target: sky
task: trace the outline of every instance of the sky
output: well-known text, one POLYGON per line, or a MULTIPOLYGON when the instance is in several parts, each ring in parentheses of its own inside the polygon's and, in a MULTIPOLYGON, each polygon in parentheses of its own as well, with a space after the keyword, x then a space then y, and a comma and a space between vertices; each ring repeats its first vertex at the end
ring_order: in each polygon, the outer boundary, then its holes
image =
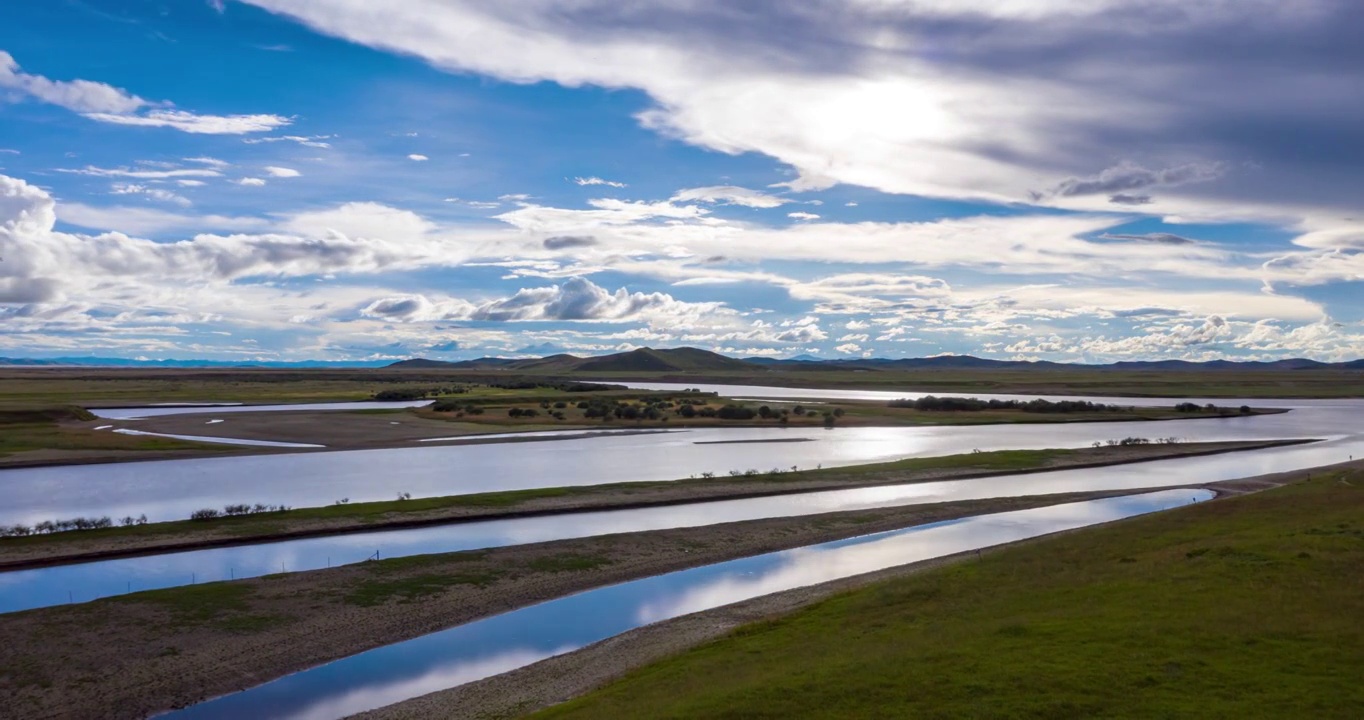
POLYGON ((1353 0, 825 0, 519 0, 499 3, 459 0, 50 0, 0 5, 0 356, 212 359, 229 361, 368 360, 608 353, 640 347, 694 346, 738 356, 919 357, 947 354, 1079 362, 1155 359, 1356 359, 1364 354, 1364 4, 1353 0))

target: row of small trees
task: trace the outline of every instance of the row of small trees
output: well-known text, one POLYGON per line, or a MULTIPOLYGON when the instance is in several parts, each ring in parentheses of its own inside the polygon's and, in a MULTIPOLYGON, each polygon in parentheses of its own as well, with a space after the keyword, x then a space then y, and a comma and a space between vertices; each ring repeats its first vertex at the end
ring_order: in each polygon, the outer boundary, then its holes
POLYGON ((192 512, 189 519, 193 521, 207 521, 225 517, 241 516, 268 513, 282 513, 293 509, 284 505, 270 505, 257 503, 253 505, 249 504, 233 504, 227 505, 221 510, 214 508, 204 508, 192 512))
POLYGON ((1041 398, 1029 401, 950 397, 930 396, 914 399, 897 399, 889 402, 888 406, 894 408, 906 408, 924 411, 962 411, 1017 410, 1025 412, 1046 413, 1106 412, 1121 410, 1120 406, 1095 403, 1087 401, 1077 400, 1049 401, 1041 398))
POLYGON ((22 524, 8 525, 0 525, 0 537, 22 537, 72 531, 83 531, 110 528, 116 525, 126 526, 143 525, 147 523, 147 518, 145 514, 138 517, 126 516, 116 522, 108 516, 87 518, 83 517, 56 520, 42 521, 31 526, 22 524))
MULTIPOLYGON (((1194 413, 1198 412, 1219 413, 1226 414, 1231 412, 1229 408, 1223 408, 1211 403, 1201 406, 1195 403, 1189 402, 1176 404, 1175 411, 1183 413, 1194 413)), ((1242 415, 1248 415, 1252 413, 1252 409, 1247 405, 1241 405, 1237 411, 1242 415)))

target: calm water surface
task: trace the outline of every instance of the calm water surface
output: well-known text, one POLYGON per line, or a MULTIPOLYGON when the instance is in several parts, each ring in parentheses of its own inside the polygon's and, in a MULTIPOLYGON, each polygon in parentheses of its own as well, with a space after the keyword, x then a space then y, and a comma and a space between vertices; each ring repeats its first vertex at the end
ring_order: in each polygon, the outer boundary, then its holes
POLYGON ((1335 441, 1271 450, 1156 461, 1099 468, 867 488, 645 508, 474 522, 171 553, 5 573, 0 573, 0 613, 70 602, 82 602, 125 592, 325 567, 361 561, 376 554, 383 558, 503 546, 616 533, 696 526, 748 520, 987 498, 1134 489, 1204 483, 1321 465, 1345 459, 1350 451, 1364 457, 1364 443, 1335 441))
MULTIPOLYGON (((393 499, 400 491, 423 497, 492 491, 633 481, 665 481, 711 472, 723 475, 731 470, 828 467, 983 450, 1087 446, 1094 442, 1130 436, 1177 436, 1196 441, 1297 437, 1358 438, 1364 406, 1360 401, 1297 402, 1293 411, 1279 415, 1159 422, 1126 422, 988 426, 803 429, 759 428, 709 428, 666 433, 602 436, 517 444, 449 445, 416 442, 409 448, 196 459, 6 470, 0 471, 0 525, 88 515, 118 517, 145 514, 153 521, 185 518, 196 509, 234 503, 284 504, 297 507, 326 505, 346 497, 354 502, 393 499), (811 442, 697 444, 741 440, 766 441, 807 437, 811 442)), ((763 389, 745 388, 749 397, 763 389)))
POLYGON ((539 604, 356 655, 164 716, 177 719, 258 718, 301 720, 331 720, 498 674, 655 622, 793 588, 803 587, 885 568, 1208 500, 1213 494, 1203 490, 1170 490, 1152 493, 974 517, 757 556, 614 585, 539 604))

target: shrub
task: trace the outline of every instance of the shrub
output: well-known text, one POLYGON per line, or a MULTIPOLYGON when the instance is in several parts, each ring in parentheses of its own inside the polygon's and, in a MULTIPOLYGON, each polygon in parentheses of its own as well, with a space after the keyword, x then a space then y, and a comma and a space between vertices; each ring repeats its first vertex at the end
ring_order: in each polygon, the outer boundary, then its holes
POLYGON ((716 413, 719 418, 729 420, 750 420, 757 416, 758 412, 749 407, 733 404, 727 404, 719 409, 716 413))
POLYGON ((202 508, 191 513, 190 520, 197 521, 206 521, 216 519, 220 516, 220 512, 216 509, 212 508, 202 508))

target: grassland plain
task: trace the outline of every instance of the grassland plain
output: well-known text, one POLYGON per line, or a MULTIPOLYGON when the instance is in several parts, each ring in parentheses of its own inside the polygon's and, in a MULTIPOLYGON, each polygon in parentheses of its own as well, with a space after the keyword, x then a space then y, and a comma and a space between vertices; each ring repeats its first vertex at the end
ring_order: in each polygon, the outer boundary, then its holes
POLYGON ((751 470, 712 478, 548 488, 336 505, 195 521, 188 520, 0 539, 0 569, 15 569, 167 551, 271 541, 281 539, 511 517, 677 504, 726 499, 1002 475, 1071 468, 1092 467, 1267 448, 1302 441, 1248 441, 1238 442, 1104 446, 1096 448, 998 451, 918 458, 838 468, 795 471, 751 470))
POLYGON ((750 555, 970 515, 1028 508, 1119 493, 1079 493, 1066 495, 994 499, 783 518, 614 535, 360 563, 327 569, 134 593, 89 602, 0 615, 0 716, 135 718, 260 684, 276 677, 369 649, 585 589, 750 555))
POLYGON ((0 404, 47 405, 77 402, 107 406, 176 401, 233 401, 267 403, 363 400, 382 390, 461 382, 500 382, 520 378, 597 381, 626 380, 688 383, 717 383, 819 388, 900 390, 910 392, 1196 397, 1221 398, 1259 397, 1263 398, 1364 397, 1364 372, 1348 370, 1234 370, 1136 371, 1075 367, 1058 370, 917 369, 912 371, 786 370, 668 372, 511 372, 397 368, 280 370, 256 368, 196 369, 0 368, 0 404))
POLYGON ((1313 474, 1309 481, 1009 547, 983 557, 854 590, 787 616, 741 627, 726 637, 630 673, 619 682, 535 716, 541 719, 635 717, 642 707, 658 718, 917 717, 1098 717, 1355 718, 1364 703, 1364 516, 1364 471, 1355 469, 1313 474))

